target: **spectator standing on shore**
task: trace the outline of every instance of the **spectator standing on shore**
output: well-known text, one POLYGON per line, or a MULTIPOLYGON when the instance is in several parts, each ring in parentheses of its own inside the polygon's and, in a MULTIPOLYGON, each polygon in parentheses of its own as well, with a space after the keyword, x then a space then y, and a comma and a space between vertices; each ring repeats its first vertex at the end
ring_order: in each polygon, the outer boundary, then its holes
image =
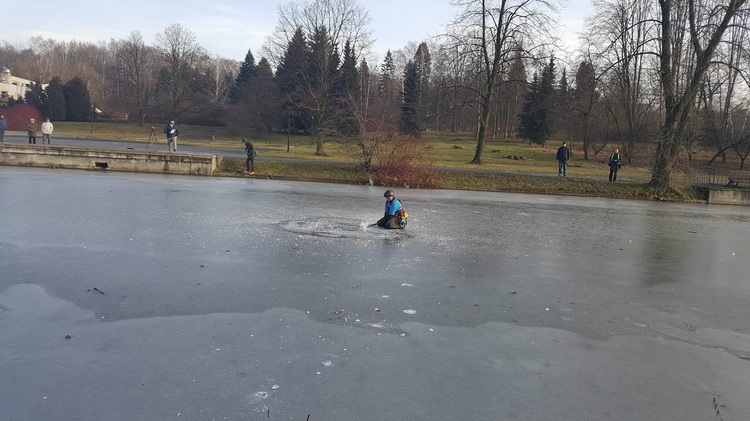
POLYGON ((614 152, 610 155, 609 164, 610 169, 609 176, 609 181, 611 182, 616 181, 617 177, 617 173, 621 166, 620 161, 621 163, 621 156, 617 147, 614 152))
POLYGON ((177 152, 177 139, 179 132, 175 124, 174 120, 172 120, 165 126, 164 133, 166 134, 168 146, 170 152, 177 152))
POLYGON ((558 176, 567 176, 567 165, 569 158, 570 160, 571 154, 570 150, 567 146, 567 142, 563 142, 561 147, 557 151, 556 158, 558 161, 558 176))
POLYGON ((31 118, 27 126, 29 140, 29 144, 36 144, 36 132, 38 129, 38 127, 36 123, 34 118, 31 118))
POLYGON ((4 142, 4 134, 8 127, 4 114, 0 114, 0 143, 4 142))
POLYGON ((50 118, 46 118, 45 123, 44 121, 41 125, 42 139, 42 144, 44 144, 46 138, 46 143, 50 145, 50 135, 52 134, 54 127, 52 123, 50 122, 50 118))
POLYGON ((250 175, 255 174, 254 167, 254 160, 257 153, 256 149, 255 149, 253 144, 249 141, 245 140, 245 148, 247 156, 246 161, 246 170, 250 175))

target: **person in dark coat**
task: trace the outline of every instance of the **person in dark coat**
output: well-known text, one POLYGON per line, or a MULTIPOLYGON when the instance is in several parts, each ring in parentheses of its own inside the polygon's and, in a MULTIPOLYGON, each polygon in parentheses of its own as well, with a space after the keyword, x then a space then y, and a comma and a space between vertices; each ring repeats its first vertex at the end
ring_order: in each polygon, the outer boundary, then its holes
POLYGON ((621 156, 619 152, 619 149, 615 149, 614 153, 610 154, 609 165, 610 169, 609 176, 609 181, 611 182, 616 181, 617 177, 617 173, 621 166, 620 161, 621 163, 621 156))
POLYGON ((28 134, 29 141, 27 142, 30 144, 36 144, 36 133, 38 129, 38 126, 34 118, 31 118, 27 126, 28 134))
POLYGON ((177 144, 177 140, 179 132, 175 124, 174 120, 171 120, 170 123, 165 126, 164 132, 166 136, 169 149, 170 152, 176 152, 177 144))
POLYGON ((571 156, 570 150, 567 146, 567 142, 563 142, 561 147, 557 151, 556 158, 558 161, 558 176, 567 176, 566 171, 567 173, 567 164, 571 156))
POLYGON ((247 155, 246 162, 246 172, 249 172, 251 174, 255 174, 254 167, 254 160, 257 153, 256 149, 255 149, 253 144, 249 141, 244 141, 245 145, 245 150, 247 155))

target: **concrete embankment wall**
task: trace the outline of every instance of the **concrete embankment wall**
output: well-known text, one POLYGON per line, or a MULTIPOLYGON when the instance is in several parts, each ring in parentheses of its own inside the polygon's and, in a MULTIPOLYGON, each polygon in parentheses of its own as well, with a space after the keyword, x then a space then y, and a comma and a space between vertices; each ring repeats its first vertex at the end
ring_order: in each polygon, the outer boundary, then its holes
POLYGON ((723 189, 713 189, 709 190, 708 204, 726 204, 750 206, 750 190, 734 188, 727 188, 723 189))
POLYGON ((77 169, 104 169, 114 171, 192 175, 212 175, 221 161, 221 156, 198 154, 187 154, 152 151, 117 150, 86 148, 50 145, 30 145, 1 143, 0 148, 0 165, 77 169))

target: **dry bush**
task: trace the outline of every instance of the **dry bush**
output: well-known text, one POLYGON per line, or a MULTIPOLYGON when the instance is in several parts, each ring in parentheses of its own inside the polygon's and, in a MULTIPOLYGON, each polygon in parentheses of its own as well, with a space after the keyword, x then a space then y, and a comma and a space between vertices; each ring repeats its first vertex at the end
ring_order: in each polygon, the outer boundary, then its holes
POLYGON ((427 142, 414 139, 394 140, 380 143, 379 147, 374 150, 374 158, 376 165, 371 173, 374 181, 384 186, 423 188, 434 187, 438 178, 438 174, 433 163, 426 160, 427 142))

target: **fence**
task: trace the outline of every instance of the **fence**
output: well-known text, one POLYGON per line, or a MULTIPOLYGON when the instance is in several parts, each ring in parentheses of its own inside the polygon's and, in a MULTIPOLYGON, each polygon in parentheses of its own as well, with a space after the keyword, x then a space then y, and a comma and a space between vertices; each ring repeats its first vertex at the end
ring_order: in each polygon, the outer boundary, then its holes
POLYGON ((692 166, 686 168, 684 172, 688 184, 695 186, 701 186, 718 188, 719 187, 750 187, 750 171, 746 170, 738 170, 715 166, 706 166, 696 167, 692 166))

